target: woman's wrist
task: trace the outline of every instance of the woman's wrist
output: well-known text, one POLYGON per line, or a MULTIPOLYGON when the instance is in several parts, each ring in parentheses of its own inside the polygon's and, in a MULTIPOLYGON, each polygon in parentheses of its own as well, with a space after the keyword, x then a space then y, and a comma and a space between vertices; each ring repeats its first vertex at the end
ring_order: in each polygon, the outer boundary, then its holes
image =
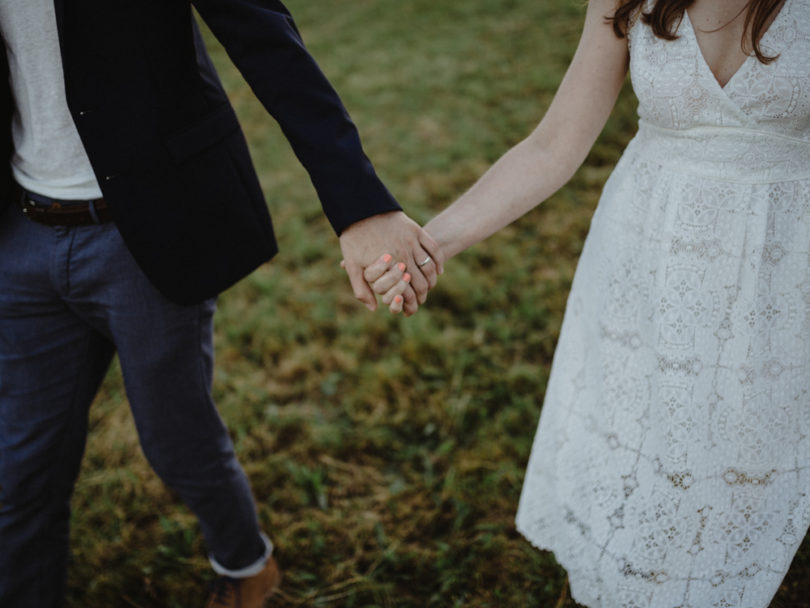
POLYGON ((444 261, 447 261, 452 255, 452 249, 449 242, 442 234, 438 227, 434 225, 434 229, 431 229, 431 224, 430 222, 424 226, 425 231, 436 241, 443 256, 444 261))

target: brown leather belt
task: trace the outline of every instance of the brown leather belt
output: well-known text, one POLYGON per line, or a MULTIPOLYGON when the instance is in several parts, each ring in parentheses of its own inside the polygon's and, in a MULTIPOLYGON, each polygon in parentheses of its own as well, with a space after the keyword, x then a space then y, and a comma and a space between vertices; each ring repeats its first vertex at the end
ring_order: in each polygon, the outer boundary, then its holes
POLYGON ((23 214, 32 221, 49 226, 83 226, 106 223, 113 219, 103 198, 85 201, 63 201, 23 192, 20 201, 23 214))

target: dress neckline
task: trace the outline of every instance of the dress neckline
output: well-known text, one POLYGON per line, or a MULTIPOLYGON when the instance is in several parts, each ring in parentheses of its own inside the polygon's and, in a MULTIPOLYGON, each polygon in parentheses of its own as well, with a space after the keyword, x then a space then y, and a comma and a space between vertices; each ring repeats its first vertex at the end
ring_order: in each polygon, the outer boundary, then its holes
MULTIPOLYGON (((735 78, 752 60, 756 60, 756 54, 748 54, 744 60, 729 78, 725 84, 721 84, 708 62, 700 45, 695 28, 690 17, 687 9, 684 9, 684 14, 683 19, 688 25, 699 56, 699 60, 703 65, 714 82, 721 90, 725 90, 726 88, 735 78)), ((768 35, 786 11, 787 6, 792 0, 784 0, 777 13, 760 38, 760 42, 767 39, 768 35)))

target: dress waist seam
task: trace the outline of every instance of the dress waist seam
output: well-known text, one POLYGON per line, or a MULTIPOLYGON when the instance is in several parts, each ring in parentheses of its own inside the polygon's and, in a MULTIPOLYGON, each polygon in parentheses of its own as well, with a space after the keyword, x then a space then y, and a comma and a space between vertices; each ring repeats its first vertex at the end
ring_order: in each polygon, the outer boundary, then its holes
POLYGON ((753 185, 792 182, 810 180, 810 141, 772 133, 739 127, 697 127, 681 130, 663 128, 640 120, 638 132, 631 142, 632 149, 642 158, 673 172, 713 181, 753 185))

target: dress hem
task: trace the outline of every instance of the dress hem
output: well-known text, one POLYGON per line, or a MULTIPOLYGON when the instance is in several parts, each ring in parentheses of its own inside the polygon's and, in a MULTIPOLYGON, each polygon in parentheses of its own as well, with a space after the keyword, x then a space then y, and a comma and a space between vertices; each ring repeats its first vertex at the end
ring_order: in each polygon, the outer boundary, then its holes
POLYGON ((565 562, 559 556, 556 550, 550 544, 543 544, 531 536, 529 532, 522 527, 516 520, 516 529, 535 549, 552 553, 556 562, 565 570, 568 584, 570 597, 579 605, 585 608, 600 608, 598 605, 585 602, 578 598, 574 588, 575 586, 571 578, 571 570, 565 562))

